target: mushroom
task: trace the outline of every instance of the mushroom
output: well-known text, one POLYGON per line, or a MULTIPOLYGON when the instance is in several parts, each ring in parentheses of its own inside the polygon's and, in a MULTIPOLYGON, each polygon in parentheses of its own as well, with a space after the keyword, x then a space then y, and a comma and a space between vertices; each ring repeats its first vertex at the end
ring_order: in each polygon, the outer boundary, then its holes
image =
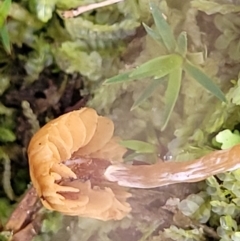
POLYGON ((58 211, 67 215, 75 215, 94 218, 102 220, 108 220, 112 219, 117 220, 121 219, 127 215, 131 210, 129 203, 125 200, 132 195, 126 189, 106 180, 103 175, 105 170, 113 161, 121 162, 126 149, 122 147, 118 144, 119 138, 113 137, 114 125, 110 119, 97 115, 96 111, 90 108, 84 108, 63 115, 49 122, 34 135, 31 140, 28 149, 30 172, 32 182, 43 205, 48 209, 58 211))

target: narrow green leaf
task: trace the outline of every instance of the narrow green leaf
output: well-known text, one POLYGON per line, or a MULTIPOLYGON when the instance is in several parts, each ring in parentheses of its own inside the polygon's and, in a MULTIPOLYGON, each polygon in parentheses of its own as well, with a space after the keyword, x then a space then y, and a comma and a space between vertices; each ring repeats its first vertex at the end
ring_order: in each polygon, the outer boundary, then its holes
POLYGON ((129 149, 133 150, 137 153, 155 153, 156 149, 156 146, 150 143, 145 142, 136 140, 124 140, 126 141, 121 141, 120 144, 125 147, 129 149))
POLYGON ((10 10, 11 4, 11 0, 5 0, 5 1, 1 3, 0 8, 0 28, 2 27, 7 17, 10 10))
POLYGON ((153 93, 162 82, 163 84, 164 79, 153 79, 147 87, 142 93, 137 100, 136 100, 131 108, 131 110, 135 109, 138 106, 151 96, 153 93))
POLYGON ((150 6, 154 20, 155 23, 159 33, 160 34, 164 44, 168 51, 171 53, 175 50, 176 46, 176 42, 172 31, 170 27, 164 18, 162 13, 154 2, 150 2, 150 6))
POLYGON ((179 93, 181 85, 182 75, 182 68, 177 68, 179 69, 176 69, 169 74, 168 84, 167 89, 165 95, 165 103, 166 105, 164 111, 163 120, 163 124, 161 130, 163 131, 166 127, 168 123, 169 119, 177 100, 179 93))
POLYGON ((185 31, 183 32, 181 32, 178 37, 177 40, 177 50, 176 50, 181 56, 185 57, 187 53, 187 35, 185 31))
POLYGON ((161 44, 164 44, 161 36, 158 32, 155 31, 144 23, 143 24, 143 25, 147 33, 155 40, 161 44))
POLYGON ((226 100, 225 96, 218 86, 201 70, 197 67, 192 64, 188 61, 184 64, 184 70, 200 84, 214 95, 219 99, 224 102, 226 102, 226 100))
POLYGON ((125 82, 128 81, 134 80, 134 78, 130 78, 129 75, 132 73, 130 72, 125 72, 127 73, 122 73, 118 75, 112 77, 104 81, 103 84, 104 85, 119 83, 125 82))
POLYGON ((3 46, 7 53, 10 54, 11 54, 11 47, 8 31, 6 25, 3 25, 0 31, 0 35, 2 40, 3 46))
POLYGON ((143 64, 134 70, 132 72, 129 76, 129 77, 137 79, 141 78, 152 77, 160 78, 163 77, 171 72, 175 69, 180 67, 181 66, 183 61, 182 57, 176 54, 172 54, 170 55, 166 55, 158 57, 147 62, 143 64))

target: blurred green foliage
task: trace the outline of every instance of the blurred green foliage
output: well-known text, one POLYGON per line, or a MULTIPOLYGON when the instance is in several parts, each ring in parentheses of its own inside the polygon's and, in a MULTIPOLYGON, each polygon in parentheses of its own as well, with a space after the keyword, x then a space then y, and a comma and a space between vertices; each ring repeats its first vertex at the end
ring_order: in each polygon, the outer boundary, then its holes
POLYGON ((178 228, 175 226, 170 226, 170 228, 164 230, 164 236, 168 238, 171 238, 171 240, 178 241, 202 241, 206 240, 204 236, 203 231, 200 229, 186 230, 180 229, 182 228, 178 228))
POLYGON ((216 39, 215 43, 215 47, 220 50, 221 50, 232 59, 235 60, 240 60, 240 48, 238 38, 239 40, 240 34, 239 28, 240 26, 240 22, 238 16, 237 18, 235 13, 230 13, 223 16, 224 15, 216 15, 214 19, 214 22, 217 28, 222 34, 216 39))
POLYGON ((132 80, 153 77, 154 79, 152 83, 151 83, 134 103, 131 109, 135 108, 149 97, 155 90, 156 84, 164 82, 162 78, 168 76, 168 82, 165 97, 165 107, 163 115, 163 121, 161 130, 165 129, 177 100, 179 94, 182 79, 183 71, 194 79, 214 95, 222 101, 226 101, 224 95, 218 87, 204 72, 192 63, 192 59, 193 53, 188 53, 187 48, 187 39, 186 32, 181 32, 176 40, 171 28, 167 23, 162 13, 155 4, 152 3, 150 7, 152 12, 157 31, 155 31, 146 25, 144 24, 145 29, 150 36, 160 44, 164 45, 168 54, 153 59, 139 66, 134 70, 130 72, 124 73, 106 80, 104 83, 107 84, 119 83, 132 80))
POLYGON ((0 233, 0 240, 3 241, 8 241, 12 239, 13 233, 10 231, 4 231, 0 233))
MULTIPOLYGON (((12 208, 11 202, 6 202, 7 198, 18 202, 18 195, 22 194, 26 188, 26 182, 29 182, 28 171, 25 163, 20 163, 23 159, 26 163, 26 137, 24 132, 18 133, 18 127, 23 131, 28 131, 32 134, 39 128, 38 117, 33 112, 29 103, 24 100, 18 109, 14 106, 5 105, 6 101, 6 93, 11 90, 19 91, 33 84, 47 67, 51 67, 51 71, 55 73, 74 74, 82 74, 84 83, 88 88, 92 85, 96 88, 102 79, 115 74, 120 66, 119 56, 125 49, 127 45, 126 39, 132 37, 140 25, 142 19, 149 20, 151 15, 145 7, 146 1, 124 2, 86 13, 74 19, 62 19, 61 11, 93 3, 93 1, 84 1, 80 0, 70 1, 28 1, 22 0, 18 1, 2 0, 0 4, 0 106, 0 186, 0 206, 4 208, 0 215, 0 223, 4 224, 12 208), (18 122, 22 115, 30 125, 30 130, 22 130, 18 122), (96 80, 96 85, 90 83, 96 80), (21 76, 18 77, 20 69, 21 76)), ((46 217, 46 227, 48 225, 47 221, 51 219, 46 217)))
POLYGON ((63 217, 60 213, 54 212, 47 212, 49 213, 45 214, 45 217, 42 223, 41 229, 38 236, 37 236, 32 240, 35 241, 42 241, 42 240, 46 241, 50 241, 53 234, 58 232, 62 227, 62 221, 63 217))
MULTIPOLYGON (((5 0, 0 2, 0 25, 1 33, 0 56, 0 127, 1 163, 5 172, 0 173, 1 179, 4 175, 6 193, 0 192, 0 220, 4 224, 12 208, 9 201, 12 184, 17 195, 23 192, 26 183, 26 171, 19 172, 12 181, 11 176, 12 146, 19 146, 15 130, 17 115, 22 110, 31 122, 32 133, 38 128, 38 122, 30 107, 23 104, 20 111, 4 105, 5 93, 13 87, 14 78, 10 73, 17 63, 24 69, 25 74, 21 81, 30 87, 46 67, 50 67, 52 72, 62 72, 69 75, 82 74, 86 92, 94 97, 86 105, 93 107, 100 113, 113 119, 116 127, 116 133, 125 139, 124 144, 145 160, 158 152, 166 157, 172 157, 182 161, 202 156, 215 148, 226 147, 238 143, 238 134, 235 127, 239 124, 240 114, 239 43, 239 7, 237 3, 226 0, 189 0, 185 1, 155 0, 154 19, 152 18, 148 0, 129 0, 87 13, 72 19, 61 19, 61 11, 96 2, 88 0, 13 1, 5 0), (101 85, 105 80, 111 78, 119 83, 112 85, 101 85), (219 102, 212 94, 224 101, 220 88, 226 95, 226 103, 219 102), (141 22, 147 23, 143 26, 148 34, 142 32, 141 22), (165 21, 158 9, 167 17, 165 21), (125 81, 139 78, 144 79, 136 81, 125 81), (167 153, 163 152, 160 147, 168 149, 167 153), (199 87, 199 83, 211 92, 199 87), (211 143, 214 135, 217 142, 211 143), (112 77, 120 73, 120 77, 112 77), (134 53, 129 54, 133 48, 134 53)), ((215 229, 221 240, 238 240, 240 230, 237 222, 240 210, 239 171, 208 178, 205 189, 201 193, 191 195, 180 203, 179 207, 184 214, 215 229)), ((138 220, 126 219, 120 222, 108 222, 105 226, 97 220, 79 219, 76 227, 68 226, 82 240, 88 240, 94 234, 102 240, 110 240, 108 233, 119 228, 127 229, 138 220)), ((183 229, 172 226, 165 230, 164 236, 173 240, 204 240, 204 234, 201 228, 183 229)), ((62 217, 52 213, 47 216, 43 223, 41 234, 35 240, 52 240, 50 236, 57 232, 67 233, 65 227, 61 227, 62 217)), ((149 225, 142 223, 142 230, 149 231, 149 225)), ((151 240, 159 240, 157 233, 151 240)))
MULTIPOLYGON (((9 33, 10 43, 15 44, 20 47, 27 46, 30 48, 26 54, 19 55, 14 57, 22 61, 27 74, 25 81, 32 82, 37 79, 42 70, 48 66, 55 64, 60 69, 69 73, 79 72, 90 80, 99 80, 103 75, 101 70, 104 66, 106 70, 104 77, 112 73, 111 68, 114 72, 114 66, 109 66, 107 71, 106 64, 110 62, 112 65, 114 59, 123 49, 124 44, 121 40, 134 34, 137 28, 140 24, 140 19, 144 17, 146 20, 150 15, 146 16, 146 9, 144 12, 140 7, 141 3, 139 4, 134 0, 132 4, 123 2, 119 8, 117 4, 98 10, 94 16, 86 12, 84 17, 79 16, 78 18, 62 19, 58 16, 56 6, 63 7, 61 1, 44 1, 14 2, 6 8, 5 6, 9 1, 5 0, 2 5, 5 14, 4 23, 6 27, 6 31, 9 33), (6 15, 9 18, 5 21, 6 15), (111 49, 115 51, 109 51, 111 49)), ((70 9, 74 6, 83 5, 82 1, 70 1, 64 5, 64 9, 70 9)), ((91 3, 86 1, 85 5, 91 3)))
POLYGON ((0 34, 3 46, 7 53, 11 54, 11 49, 9 37, 8 32, 6 25, 6 20, 10 10, 11 4, 11 0, 4 0, 0 7, 0 34))
MULTIPOLYGON (((240 208, 239 203, 240 194, 239 190, 240 182, 240 174, 239 170, 231 172, 217 175, 217 177, 211 177, 207 179, 206 184, 207 184, 206 191, 196 194, 192 194, 186 199, 181 201, 179 205, 179 209, 187 216, 189 216, 197 220, 201 223, 206 223, 208 222, 214 226, 218 226, 217 231, 221 241, 225 241, 238 240, 239 235, 240 231, 240 227, 235 219, 237 219, 240 213, 240 208)), ((226 149, 240 143, 239 132, 235 132, 233 133, 229 130, 225 130, 219 133, 218 133, 215 139, 218 143, 221 143, 221 148, 226 149)))

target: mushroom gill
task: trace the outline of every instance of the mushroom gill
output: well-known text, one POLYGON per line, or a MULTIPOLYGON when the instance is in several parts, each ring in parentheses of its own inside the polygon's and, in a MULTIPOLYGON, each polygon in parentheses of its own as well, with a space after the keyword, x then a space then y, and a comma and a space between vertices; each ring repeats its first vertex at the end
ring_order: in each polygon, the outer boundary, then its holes
POLYGON ((31 180, 44 206, 49 209, 61 212, 67 215, 75 215, 94 218, 102 220, 108 220, 113 219, 118 220, 123 218, 131 211, 131 207, 127 202, 127 198, 131 196, 126 189, 106 180, 103 174, 108 166, 112 163, 121 162, 126 149, 122 147, 118 144, 119 138, 113 137, 114 127, 113 123, 110 119, 97 115, 96 111, 90 108, 84 108, 63 115, 49 122, 34 135, 30 142, 28 150, 31 180))

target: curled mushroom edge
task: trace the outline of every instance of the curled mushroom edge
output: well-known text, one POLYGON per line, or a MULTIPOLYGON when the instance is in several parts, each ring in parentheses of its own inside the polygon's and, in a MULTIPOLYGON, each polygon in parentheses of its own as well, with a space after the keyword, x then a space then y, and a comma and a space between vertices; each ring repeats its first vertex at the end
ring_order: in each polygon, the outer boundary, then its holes
POLYGON ((120 187, 117 184, 106 181, 103 175, 106 169, 111 163, 122 162, 122 157, 127 150, 118 144, 119 138, 113 137, 114 127, 113 123, 110 119, 98 115, 94 109, 88 108, 82 108, 82 109, 70 112, 59 117, 49 122, 38 131, 32 138, 28 147, 28 154, 31 180, 43 205, 48 209, 55 210, 67 215, 75 215, 103 220, 121 220, 132 210, 127 200, 131 195, 126 188, 120 187))

